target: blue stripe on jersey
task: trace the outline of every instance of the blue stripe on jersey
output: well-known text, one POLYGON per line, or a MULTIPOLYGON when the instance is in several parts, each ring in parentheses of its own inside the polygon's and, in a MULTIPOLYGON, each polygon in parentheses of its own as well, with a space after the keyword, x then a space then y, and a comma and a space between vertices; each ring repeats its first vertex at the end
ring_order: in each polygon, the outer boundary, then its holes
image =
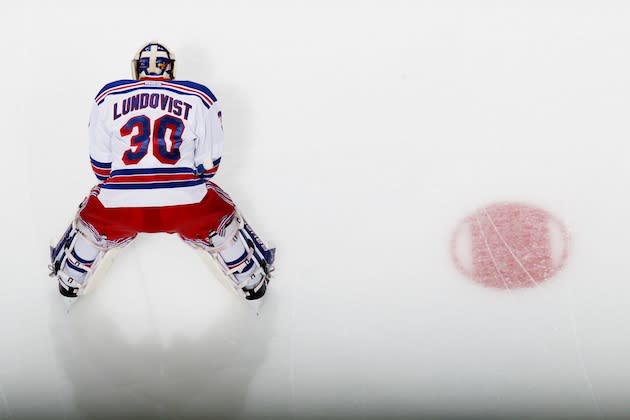
POLYGON ((135 175, 158 174, 169 174, 196 173, 192 168, 184 167, 175 167, 173 168, 149 168, 127 169, 120 169, 112 171, 111 176, 124 175, 135 175))
POLYGON ((138 82, 138 80, 133 80, 123 79, 125 80, 120 80, 109 83, 104 86, 98 93, 95 97, 95 99, 99 96, 105 91, 114 87, 122 86, 122 85, 134 83, 138 82))
POLYGON ((107 180, 108 178, 107 176, 103 176, 101 175, 95 174, 98 180, 103 181, 107 180))
POLYGON ((176 84, 191 88, 196 89, 201 91, 210 97, 213 101, 217 101, 217 99, 213 93, 205 86, 201 84, 195 82, 189 81, 174 80, 170 80, 167 82, 174 84, 176 84))
POLYGON ((104 184, 100 187, 108 189, 117 189, 121 190, 132 189, 149 189, 172 188, 176 188, 194 186, 202 184, 205 182, 203 179, 195 179, 197 180, 183 181, 172 182, 150 183, 134 183, 130 184, 124 183, 118 183, 104 184))
MULTIPOLYGON (((198 165, 196 168, 195 173, 199 175, 205 174, 204 173, 204 172, 215 169, 219 164, 221 160, 221 158, 218 159, 213 161, 213 166, 209 168, 207 168, 202 164, 198 165)), ((211 176, 215 175, 214 174, 213 172, 210 176, 211 176)))
POLYGON ((96 167, 103 169, 110 169, 112 164, 109 161, 108 163, 100 162, 94 159, 90 156, 90 160, 92 164, 96 167))
POLYGON ((188 92, 180 90, 173 88, 162 86, 138 86, 140 87, 135 87, 128 89, 123 90, 110 93, 104 97, 101 101, 98 102, 98 105, 101 105, 108 96, 115 95, 123 94, 143 89, 152 90, 165 90, 173 92, 179 94, 184 95, 195 96, 201 100, 205 107, 209 109, 211 105, 206 102, 202 96, 193 92, 188 92))

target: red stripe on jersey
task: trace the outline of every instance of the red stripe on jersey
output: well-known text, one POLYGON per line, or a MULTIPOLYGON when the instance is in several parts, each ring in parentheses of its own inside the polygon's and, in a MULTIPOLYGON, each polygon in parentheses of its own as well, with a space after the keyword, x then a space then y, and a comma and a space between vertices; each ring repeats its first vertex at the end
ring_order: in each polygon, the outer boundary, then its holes
POLYGON ((191 174, 160 174, 156 175, 152 174, 153 175, 117 175, 109 179, 106 183, 138 183, 161 182, 181 181, 198 179, 197 175, 191 174))
POLYGON ((99 175, 105 176, 109 176, 111 172, 111 170, 110 169, 106 169, 95 167, 97 166, 92 165, 92 168, 93 172, 99 175))

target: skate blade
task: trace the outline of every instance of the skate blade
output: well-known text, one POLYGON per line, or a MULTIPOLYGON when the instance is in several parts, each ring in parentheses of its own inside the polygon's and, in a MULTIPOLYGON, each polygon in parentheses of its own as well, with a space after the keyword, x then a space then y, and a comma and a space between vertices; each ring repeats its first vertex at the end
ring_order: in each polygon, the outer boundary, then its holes
POLYGON ((63 306, 65 314, 69 314, 73 306, 75 305, 79 298, 78 297, 74 298, 67 297, 65 296, 61 296, 62 298, 63 306))
POLYGON ((262 310, 264 306, 265 297, 264 296, 256 300, 246 300, 246 303, 249 308, 254 312, 257 317, 260 317, 262 313, 262 310))

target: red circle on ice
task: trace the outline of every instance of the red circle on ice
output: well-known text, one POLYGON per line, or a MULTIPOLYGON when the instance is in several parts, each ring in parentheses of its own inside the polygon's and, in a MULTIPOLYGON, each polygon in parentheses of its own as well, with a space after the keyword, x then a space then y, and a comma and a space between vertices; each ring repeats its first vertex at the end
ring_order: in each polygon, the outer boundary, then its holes
POLYGON ((545 210, 529 205, 518 203, 496 203, 479 209, 459 223, 451 240, 451 253, 454 263, 461 272, 470 278, 486 286, 505 289, 533 287, 555 275, 564 266, 568 256, 569 235, 564 225, 555 217, 545 210))

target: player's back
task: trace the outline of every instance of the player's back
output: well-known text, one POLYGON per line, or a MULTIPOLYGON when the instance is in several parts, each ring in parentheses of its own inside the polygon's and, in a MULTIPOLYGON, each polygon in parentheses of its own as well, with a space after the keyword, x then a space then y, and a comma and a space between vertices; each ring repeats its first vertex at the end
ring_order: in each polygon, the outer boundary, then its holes
POLYGON ((217 114, 216 99, 209 89, 202 85, 187 81, 156 79, 137 80, 121 80, 107 84, 97 95, 90 123, 90 155, 94 169, 110 166, 111 172, 101 185, 99 200, 107 207, 146 207, 196 203, 202 199, 205 193, 205 180, 196 173, 196 168, 212 154, 212 142, 223 143, 212 126, 212 116, 217 114))

